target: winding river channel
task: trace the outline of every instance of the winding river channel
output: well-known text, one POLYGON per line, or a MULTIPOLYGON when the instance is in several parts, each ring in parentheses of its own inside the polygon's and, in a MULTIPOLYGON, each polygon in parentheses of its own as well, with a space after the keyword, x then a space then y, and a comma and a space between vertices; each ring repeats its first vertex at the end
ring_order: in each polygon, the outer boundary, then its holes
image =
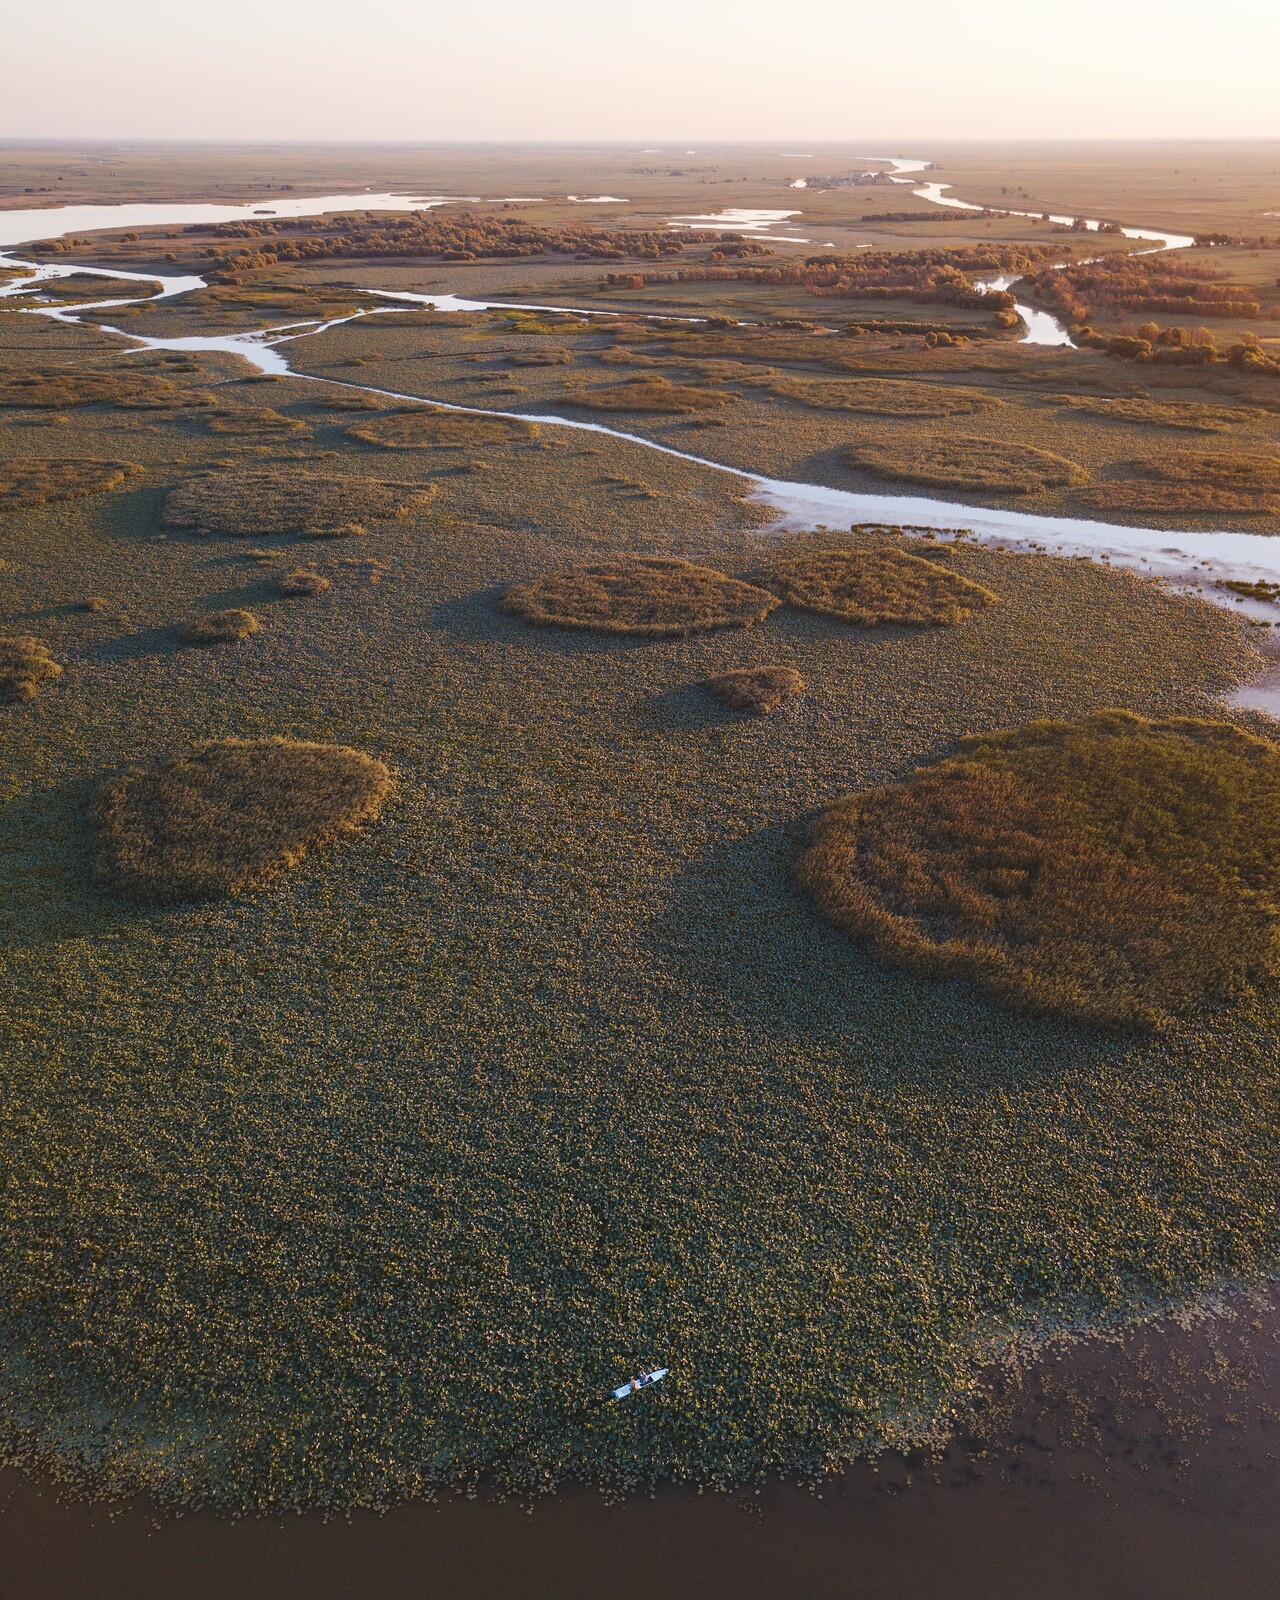
MULTIPOLYGON (((421 294, 385 289, 364 292, 393 303, 329 321, 286 324, 237 334, 150 338, 128 333, 96 315, 140 299, 170 299, 206 286, 201 276, 170 276, 82 266, 72 261, 38 265, 1 252, 0 268, 22 268, 27 275, 0 287, 0 296, 27 293, 42 280, 78 273, 159 285, 159 294, 29 308, 30 313, 70 323, 86 321, 141 348, 236 353, 264 373, 334 384, 401 401, 470 414, 538 421, 548 426, 603 434, 742 479, 749 497, 778 510, 778 527, 885 523, 964 533, 982 541, 1065 556, 1083 556, 1150 573, 1172 585, 1268 620, 1280 615, 1280 607, 1254 600, 1241 601, 1217 586, 1226 581, 1280 581, 1280 538, 1232 531, 1173 531, 972 505, 916 495, 862 493, 824 485, 768 478, 599 423, 550 414, 517 413, 457 404, 294 371, 283 346, 351 319, 419 303, 440 312, 517 308, 606 317, 615 314, 571 306, 468 299, 447 293, 421 294)), ((71 237, 91 231, 234 221, 261 216, 294 217, 365 210, 421 210, 477 197, 356 193, 247 203, 134 204, 0 211, 0 252, 36 240, 71 237)), ((945 207, 1029 217, 1043 214, 982 206, 946 193, 951 185, 918 181, 930 163, 914 157, 860 157, 892 165, 892 181, 913 185, 914 195, 945 207)), ((1019 303, 1018 310, 1028 330, 1023 343, 1070 347, 1068 331, 1047 313, 1019 303)), ((1280 673, 1265 675, 1233 696, 1233 703, 1280 715, 1280 673)), ((1152 251, 1185 248, 1194 244, 1190 236, 1149 228, 1123 227, 1124 237, 1150 242, 1152 251)), ((1097 232, 1097 219, 1049 218, 1097 232)), ((987 281, 990 289, 1005 289, 1017 280, 1002 276, 987 281)), ((730 219, 709 215, 695 220, 703 226, 730 219)), ((673 225, 688 226, 694 218, 673 219, 673 225)))

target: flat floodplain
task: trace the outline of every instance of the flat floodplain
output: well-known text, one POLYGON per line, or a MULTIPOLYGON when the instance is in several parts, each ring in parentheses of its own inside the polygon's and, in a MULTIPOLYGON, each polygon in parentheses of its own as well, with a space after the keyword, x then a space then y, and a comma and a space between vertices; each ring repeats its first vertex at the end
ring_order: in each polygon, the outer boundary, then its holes
MULTIPOLYGON (((667 1482, 706 1487, 821 1479, 866 1453, 939 1441, 1007 1343, 1171 1309, 1275 1267, 1276 992, 1268 985, 1149 1037, 1026 1018, 964 984, 895 971, 817 916, 792 876, 815 811, 948 755, 959 737, 1121 707, 1145 717, 1213 716, 1260 659, 1235 615, 1102 565, 960 545, 943 558, 953 589, 995 598, 939 626, 877 626, 766 604, 747 626, 655 636, 530 625, 504 599, 555 574, 659 557, 753 585, 791 545, 736 477, 619 438, 520 420, 549 413, 608 423, 727 465, 850 488, 939 473, 953 498, 1072 513, 1112 483, 1171 484, 1187 450, 1271 467, 1276 380, 1232 365, 1141 367, 1100 352, 1024 349, 975 305, 884 299, 848 305, 762 284, 755 329, 723 325, 756 290, 745 278, 620 286, 584 262, 343 261, 253 268, 209 313, 217 333, 264 326, 263 307, 342 308, 373 284, 611 309, 620 319, 490 311, 450 318, 406 306, 285 345, 298 375, 262 380, 231 353, 121 352, 111 336, 17 313, 0 316, 0 439, 6 460, 128 463, 88 493, 0 508, 0 633, 38 637, 62 672, 4 715, 0 1028, 4 1188, 0 1240, 12 1293, 0 1312, 8 1459, 93 1489, 229 1510, 370 1508, 451 1489, 532 1494, 581 1481, 621 1494, 667 1482), (90 799, 106 778, 213 740, 279 738, 362 750, 395 778, 382 813, 257 889, 205 904, 131 905, 94 885, 90 799), (759 718, 718 703, 707 682, 764 665, 797 673, 805 689, 759 718), (272 480, 327 488, 341 516, 280 521, 265 491, 272 480), (164 404, 138 408, 130 383, 32 392, 78 366, 148 374, 164 404), (639 1407, 598 1403, 613 1382, 661 1363, 673 1372, 639 1407), (194 619, 248 613, 259 626, 197 650, 183 643, 194 619), (236 528, 199 485, 262 485, 236 528), (364 389, 517 414, 469 419, 364 389), (622 387, 649 397, 636 413, 585 403, 622 387), (657 323, 654 314, 721 317, 716 325, 657 323)), ((121 322, 154 338, 194 333, 202 315, 175 300, 121 322)), ((1221 524, 1272 533, 1277 513, 1265 503, 1221 524)), ((650 197, 689 215, 708 208, 684 185, 650 197)), ((924 540, 879 533, 914 562, 924 540)))

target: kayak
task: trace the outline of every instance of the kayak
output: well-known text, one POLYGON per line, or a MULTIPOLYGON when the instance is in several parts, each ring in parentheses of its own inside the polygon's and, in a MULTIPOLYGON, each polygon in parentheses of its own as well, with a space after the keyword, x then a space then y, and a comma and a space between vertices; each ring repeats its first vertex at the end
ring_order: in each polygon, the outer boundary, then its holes
POLYGON ((655 1385, 668 1374, 670 1369, 660 1368, 649 1372, 631 1380, 616 1388, 612 1392, 614 1398, 619 1399, 625 1398, 630 1394, 655 1385))

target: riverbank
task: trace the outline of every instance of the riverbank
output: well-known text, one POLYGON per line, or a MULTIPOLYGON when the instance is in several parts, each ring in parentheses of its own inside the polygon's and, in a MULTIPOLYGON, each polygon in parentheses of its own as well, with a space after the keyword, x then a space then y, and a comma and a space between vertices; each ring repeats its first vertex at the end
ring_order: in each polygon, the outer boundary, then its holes
POLYGON ((480 1497, 403 1505, 383 1516, 360 1512, 326 1522, 314 1516, 227 1521, 205 1512, 176 1519, 142 1502, 100 1506, 61 1498, 50 1483, 0 1472, 0 1597, 11 1600, 209 1600, 269 1592, 275 1600, 473 1600, 593 1600, 605 1593, 623 1600, 774 1600, 786 1593, 811 1600, 914 1600, 926 1593, 955 1600, 1126 1600, 1147 1592, 1168 1600, 1202 1600, 1225 1591, 1249 1598, 1267 1593, 1280 1555, 1280 1536, 1270 1513, 1280 1482, 1275 1299, 1268 1295, 1207 1324, 1140 1329, 1114 1345, 1085 1342, 992 1382, 992 1398, 944 1450, 929 1458, 892 1456, 813 1486, 768 1484, 759 1492, 699 1496, 669 1488, 610 1506, 581 1488, 566 1490, 532 1507, 480 1497))

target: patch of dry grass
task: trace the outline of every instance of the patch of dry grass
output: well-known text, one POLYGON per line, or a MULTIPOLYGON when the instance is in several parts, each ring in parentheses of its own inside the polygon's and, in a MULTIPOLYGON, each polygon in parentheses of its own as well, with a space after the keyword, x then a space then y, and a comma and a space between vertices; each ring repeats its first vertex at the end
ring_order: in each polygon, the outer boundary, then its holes
POLYGON ((507 590, 501 609, 537 625, 568 627, 615 633, 660 636, 750 626, 764 619, 779 603, 775 596, 760 588, 732 578, 710 568, 668 557, 633 557, 557 571, 507 590))
POLYGON ((756 574, 757 581, 791 606, 867 627, 883 624, 933 626, 959 624, 974 613, 998 602, 994 592, 932 561, 896 548, 833 544, 771 559, 756 574))
POLYGON ((1084 483, 1090 474, 1079 463, 1047 451, 987 438, 960 435, 950 438, 909 437, 890 440, 863 440, 842 450, 842 458, 847 466, 879 478, 948 489, 1006 495, 1025 495, 1084 483))
POLYGON ((573 356, 566 347, 553 345, 545 345, 531 349, 507 353, 503 359, 512 365, 525 367, 570 365, 573 361, 573 356))
POLYGON ((535 437, 539 430, 536 424, 513 420, 420 408, 409 411, 387 413, 347 429, 348 437, 385 449, 391 450, 469 447, 506 444, 535 437))
POLYGON ((254 740, 229 739, 201 744, 173 759, 108 780, 99 790, 89 813, 97 835, 96 875, 101 888, 131 900, 164 903, 221 898, 255 887, 301 860, 307 849, 326 843, 379 813, 394 783, 385 764, 351 747, 276 739, 254 740))
POLYGON ((1222 433, 1239 424, 1257 420, 1266 414, 1252 408, 1237 408, 1193 402, 1160 401, 1146 396, 1120 396, 1109 398, 1101 396, 1060 394, 1045 397, 1046 401, 1056 407, 1099 419, 1195 432, 1222 433))
POLYGON ((893 964, 926 974, 969 978, 1012 1009, 1109 1026, 1156 1028, 1198 1004, 1227 1001, 1277 972, 1280 901, 1280 748, 1225 723, 1183 719, 1148 721, 1124 712, 1103 712, 1077 723, 1033 723, 1011 732, 965 739, 957 756, 914 772, 903 782, 849 796, 819 817, 797 875, 826 917, 893 964))
POLYGON ((145 368, 113 365, 107 368, 51 368, 0 375, 0 407, 58 410, 100 404, 129 409, 163 409, 209 405, 209 396, 181 387, 145 368))
POLYGON ((622 383, 569 389, 563 395, 565 403, 594 410, 681 414, 717 408, 734 402, 738 398, 731 392, 673 383, 662 377, 644 374, 622 383))
POLYGON ((435 493, 433 485, 395 484, 360 476, 337 476, 301 470, 232 470, 215 472, 190 480, 169 493, 163 515, 170 526, 192 529, 201 534, 225 534, 242 538, 291 533, 313 539, 363 533, 369 523, 393 519, 428 503, 435 493))
POLYGON ((1137 459, 1124 465, 1130 477, 1094 484, 1085 497, 1090 505, 1102 510, 1157 514, 1172 512, 1223 512, 1248 515, 1272 514, 1280 510, 1280 457, 1236 452, 1181 452, 1137 459))
POLYGON ((188 621, 180 628, 180 638, 184 644, 203 646, 243 640, 259 630, 260 624, 256 616, 247 610, 233 608, 206 614, 188 621))
POLYGON ((863 413, 882 416, 931 417, 970 414, 1003 405, 1003 401, 989 392, 971 387, 918 383, 902 380, 868 378, 863 380, 815 379, 782 376, 768 384, 768 392, 777 397, 796 401, 810 408, 863 413))
POLYGON ((61 675, 63 668, 52 659, 45 644, 30 636, 0 636, 0 698, 9 701, 29 700, 35 696, 44 682, 61 675))
POLYGON ((728 708, 760 715, 770 713, 785 701, 802 694, 806 686, 802 675, 793 668, 782 666, 761 666, 733 670, 708 680, 706 687, 713 696, 728 708))
POLYGON ((242 407, 230 407, 217 409, 208 419, 209 428, 216 433, 238 436, 275 436, 310 432, 307 424, 300 419, 290 417, 270 408, 242 407))
POLYGON ((332 586, 331 581, 313 569, 297 567, 279 576, 275 583, 276 592, 283 597, 292 598, 317 596, 329 591, 332 586))
POLYGON ((145 469, 132 462, 83 458, 11 456, 0 460, 0 511, 7 511, 110 491, 121 487, 129 477, 145 469))

